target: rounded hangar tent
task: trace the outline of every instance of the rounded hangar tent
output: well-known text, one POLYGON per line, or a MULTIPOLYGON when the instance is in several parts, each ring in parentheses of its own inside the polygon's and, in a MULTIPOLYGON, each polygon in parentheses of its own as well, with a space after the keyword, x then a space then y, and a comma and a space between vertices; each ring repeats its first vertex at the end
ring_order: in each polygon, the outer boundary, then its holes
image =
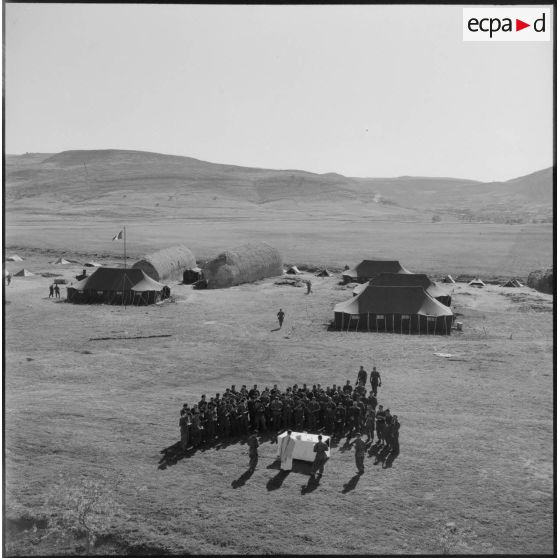
POLYGON ((184 273, 193 270, 201 271, 197 267, 195 256, 185 245, 178 245, 170 247, 145 256, 132 265, 133 268, 137 268, 142 270, 150 277, 156 281, 182 279, 184 273))
POLYGON ((132 305, 153 304, 170 296, 170 289, 166 286, 153 280, 140 269, 128 268, 101 268, 95 270, 91 275, 72 285, 67 288, 67 301, 75 303, 101 303, 132 305))
POLYGON ((340 330, 384 331, 397 333, 442 334, 450 334, 453 320, 453 314, 451 310, 427 294, 422 287, 416 286, 407 287, 379 286, 368 285, 363 292, 349 300, 338 304, 334 308, 334 328, 340 330))
POLYGON ((223 288, 259 280, 267 277, 280 276, 283 272, 283 264, 281 256, 278 250, 263 242, 243 245, 221 253, 204 268, 204 275, 207 281, 207 288, 223 288))

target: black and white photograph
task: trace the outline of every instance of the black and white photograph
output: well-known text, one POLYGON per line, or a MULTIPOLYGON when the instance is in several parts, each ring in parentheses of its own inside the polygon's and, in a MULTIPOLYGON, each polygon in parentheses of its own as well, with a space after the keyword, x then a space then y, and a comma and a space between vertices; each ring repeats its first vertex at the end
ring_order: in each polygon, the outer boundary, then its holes
POLYGON ((351 4, 31 3, 3 3, 3 556, 186 555, 346 555, 555 555, 555 229, 556 147, 555 4, 351 4))

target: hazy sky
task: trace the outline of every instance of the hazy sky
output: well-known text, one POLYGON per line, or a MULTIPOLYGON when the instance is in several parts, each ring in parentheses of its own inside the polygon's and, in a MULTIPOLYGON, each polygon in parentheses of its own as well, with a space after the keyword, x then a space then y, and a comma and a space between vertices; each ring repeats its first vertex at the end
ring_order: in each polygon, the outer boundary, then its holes
POLYGON ((190 156, 214 162, 272 168, 295 168, 318 172, 337 172, 351 176, 448 176, 488 180, 511 179, 552 165, 552 42, 462 42, 462 8, 458 6, 315 6, 69 5, 9 4, 5 4, 5 153, 52 152, 74 149, 135 149, 190 156))

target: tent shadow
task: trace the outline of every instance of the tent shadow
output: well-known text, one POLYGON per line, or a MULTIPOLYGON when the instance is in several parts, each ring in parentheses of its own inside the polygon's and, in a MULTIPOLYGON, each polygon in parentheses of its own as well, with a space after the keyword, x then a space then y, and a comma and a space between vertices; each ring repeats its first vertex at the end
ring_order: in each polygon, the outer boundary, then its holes
POLYGON ((280 470, 277 475, 268 481, 266 487, 268 491, 279 489, 285 479, 290 473, 292 471, 286 471, 280 470))
POLYGON ((232 481, 231 485, 233 489, 236 489, 241 487, 245 485, 246 481, 251 477, 253 473, 249 470, 247 470, 237 479, 232 481))
POLYGON ((277 328, 270 330, 270 332, 275 332, 280 330, 282 328, 277 328))
POLYGON ((361 475, 357 473, 357 474, 352 477, 343 487, 342 493, 345 494, 355 489, 361 476, 361 475))

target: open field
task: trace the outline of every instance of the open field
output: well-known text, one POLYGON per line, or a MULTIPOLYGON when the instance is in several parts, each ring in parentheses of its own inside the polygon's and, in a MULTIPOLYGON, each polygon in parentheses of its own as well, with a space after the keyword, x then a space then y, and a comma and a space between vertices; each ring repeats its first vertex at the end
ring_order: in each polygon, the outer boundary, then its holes
MULTIPOLYGON (((224 290, 196 291, 188 286, 170 284, 175 301, 149 307, 76 306, 48 299, 49 278, 14 279, 5 292, 5 388, 6 512, 8 520, 37 517, 52 486, 73 484, 84 474, 87 478, 124 479, 112 497, 128 511, 111 524, 112 537, 101 540, 97 552, 300 553, 431 553, 436 552, 553 553, 553 342, 552 297, 527 288, 507 289, 492 285, 478 291, 460 283, 453 287, 454 305, 465 330, 449 337, 327 332, 334 304, 351 296, 351 289, 338 285, 338 277, 313 280, 314 294, 304 295, 305 289, 275 285, 272 279, 224 290), (290 385, 295 382, 328 385, 355 379, 359 365, 379 367, 383 381, 378 400, 398 415, 401 423, 401 454, 388 469, 367 458, 365 475, 356 479, 353 452, 343 441, 335 448, 319 486, 309 488, 307 471, 294 469, 280 484, 273 464, 276 447, 270 437, 261 445, 259 469, 245 483, 239 482, 249 463, 245 445, 238 440, 198 452, 165 469, 159 469, 160 451, 179 439, 178 414, 183 402, 195 403, 201 394, 222 391, 231 384, 290 385), (286 311, 284 330, 274 332, 278 307, 286 311), (454 521, 456 528, 448 543, 445 523, 454 521), (150 335, 170 335, 164 338, 130 339, 150 335), (100 337, 124 337, 128 339, 90 340, 100 337), (452 358, 441 358, 433 353, 450 353, 452 358)), ((551 230, 543 225, 523 227, 523 234, 510 235, 518 227, 462 225, 450 236, 450 224, 406 228, 400 224, 318 222, 315 235, 307 224, 266 222, 266 230, 289 261, 329 264, 354 263, 366 255, 393 256, 414 271, 524 276, 535 265, 546 265, 551 255, 551 230)), ((21 253, 29 259, 9 266, 72 276, 81 271, 81 265, 54 266, 42 249, 52 247, 68 253, 86 246, 91 255, 116 249, 108 240, 118 230, 112 221, 68 224, 50 217, 26 228, 21 224, 8 227, 7 245, 35 246, 38 250, 21 253)), ((199 223, 180 223, 181 239, 198 253, 217 251, 223 237, 232 242, 257 229, 253 221, 224 226, 212 222, 201 237, 199 223)), ((80 552, 76 542, 32 544, 37 535, 9 532, 8 554, 80 552)), ((129 229, 132 247, 136 237, 144 249, 169 240, 179 229, 167 223, 161 237, 155 222, 129 229)))
MULTIPOLYGON (((127 220, 128 254, 138 259, 144 253, 178 243, 185 243, 199 259, 211 258, 226 248, 255 239, 266 241, 279 249, 285 262, 321 266, 342 267, 346 264, 354 265, 364 258, 399 259, 406 268, 418 273, 422 272, 441 277, 448 273, 455 277, 461 274, 478 275, 484 278, 525 277, 534 269, 546 269, 552 261, 552 224, 519 225, 407 222, 399 220, 378 221, 340 216, 336 218, 298 216, 292 212, 281 214, 271 212, 264 216, 228 216, 223 212, 185 219, 127 220)), ((122 244, 110 240, 122 227, 120 220, 29 216, 14 223, 14 217, 7 215, 6 247, 49 249, 63 253, 82 252, 86 246, 89 252, 116 257, 122 255, 122 244)))

